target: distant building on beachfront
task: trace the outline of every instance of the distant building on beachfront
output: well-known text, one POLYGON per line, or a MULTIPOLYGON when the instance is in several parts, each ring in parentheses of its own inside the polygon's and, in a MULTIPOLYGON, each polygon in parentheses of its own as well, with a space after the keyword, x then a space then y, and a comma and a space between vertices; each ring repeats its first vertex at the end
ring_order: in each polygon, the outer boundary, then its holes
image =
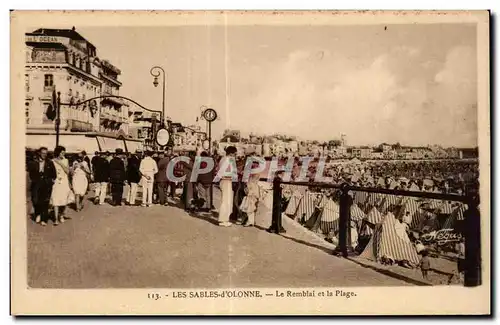
POLYGON ((389 152, 392 148, 392 145, 385 143, 381 143, 379 147, 383 153, 389 152))
POLYGON ((363 146, 362 147, 354 148, 352 148, 352 157, 354 158, 363 159, 367 159, 371 158, 371 155, 373 150, 371 147, 363 146))
POLYGON ((238 148, 239 141, 240 139, 234 135, 232 134, 227 134, 220 139, 217 150, 219 155, 225 155, 225 149, 230 146, 234 146, 238 148))

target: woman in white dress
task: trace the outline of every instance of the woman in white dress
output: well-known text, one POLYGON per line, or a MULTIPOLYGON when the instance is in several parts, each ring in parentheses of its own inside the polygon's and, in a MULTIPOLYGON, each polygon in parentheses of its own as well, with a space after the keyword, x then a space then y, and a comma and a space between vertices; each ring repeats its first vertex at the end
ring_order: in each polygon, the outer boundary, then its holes
POLYGON ((84 195, 86 194, 88 187, 88 179, 91 172, 87 162, 84 159, 84 153, 79 153, 77 160, 75 160, 72 166, 72 185, 75 196, 76 211, 80 211, 83 207, 82 203, 84 195))
POLYGON ((220 187, 222 194, 221 200, 221 204, 219 210, 219 225, 224 227, 228 227, 232 225, 229 221, 230 215, 233 210, 233 204, 234 194, 232 184, 232 174, 238 172, 232 169, 236 167, 235 159, 237 150, 234 146, 230 146, 226 148, 226 156, 222 158, 218 167, 223 169, 219 187, 220 187), (231 173, 226 173, 230 167, 231 173))
POLYGON ((247 194, 244 198, 240 206, 241 211, 246 213, 248 218, 246 222, 243 226, 247 227, 251 227, 255 225, 255 216, 257 212, 259 202, 264 196, 264 192, 259 185, 259 174, 252 174, 249 179, 247 183, 247 187, 245 189, 245 193, 247 194))
POLYGON ((56 171, 56 179, 54 183, 51 198, 51 203, 54 208, 54 212, 55 216, 54 225, 57 226, 59 222, 63 223, 66 219, 71 219, 64 216, 64 210, 67 205, 73 201, 74 196, 69 183, 69 163, 65 156, 65 148, 61 146, 57 146, 54 151, 54 157, 53 161, 56 171))

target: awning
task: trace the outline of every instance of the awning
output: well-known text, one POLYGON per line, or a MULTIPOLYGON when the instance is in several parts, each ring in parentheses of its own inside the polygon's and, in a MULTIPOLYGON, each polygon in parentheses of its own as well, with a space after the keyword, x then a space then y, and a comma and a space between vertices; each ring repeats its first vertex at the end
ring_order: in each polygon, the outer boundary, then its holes
POLYGON ((99 143, 102 152, 106 151, 113 152, 117 149, 121 149, 125 151, 125 147, 124 140, 119 139, 100 136, 96 136, 99 143))
MULTIPOLYGON (((75 153, 80 152, 84 150, 89 154, 93 154, 95 151, 99 151, 99 148, 97 140, 95 137, 88 137, 84 135, 80 134, 60 134, 59 144, 64 147, 68 153, 75 153)), ((27 134, 26 139, 26 147, 30 149, 38 149, 41 147, 47 147, 49 151, 53 151, 56 145, 56 136, 52 134, 27 134)))
POLYGON ((137 141, 125 140, 126 143, 127 151, 132 153, 139 149, 139 150, 143 150, 143 145, 142 141, 137 141))

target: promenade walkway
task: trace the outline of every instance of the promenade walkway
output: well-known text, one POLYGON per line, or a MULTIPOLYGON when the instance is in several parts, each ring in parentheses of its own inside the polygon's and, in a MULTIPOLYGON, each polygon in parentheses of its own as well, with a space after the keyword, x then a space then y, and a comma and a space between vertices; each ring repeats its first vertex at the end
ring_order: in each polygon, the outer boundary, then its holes
MULTIPOLYGON (((31 287, 42 288, 208 288, 278 287, 401 286, 408 283, 380 273, 348 260, 332 256, 330 252, 333 247, 290 220, 283 219, 287 233, 283 235, 269 234, 264 229, 270 225, 270 212, 263 208, 258 215, 256 228, 247 228, 235 225, 227 228, 216 226, 216 217, 212 214, 188 214, 178 207, 154 206, 150 208, 134 207, 113 207, 109 205, 96 206, 87 201, 84 210, 78 213, 70 210, 68 214, 73 218, 62 225, 42 227, 28 220, 28 282, 31 287)), ((220 196, 216 189, 214 197, 216 206, 220 196)))

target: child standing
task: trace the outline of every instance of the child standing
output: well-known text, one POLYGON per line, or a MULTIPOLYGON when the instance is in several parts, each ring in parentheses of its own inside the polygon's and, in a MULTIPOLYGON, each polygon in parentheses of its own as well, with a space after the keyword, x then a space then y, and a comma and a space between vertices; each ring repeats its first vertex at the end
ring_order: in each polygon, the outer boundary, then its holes
POLYGON ((428 280, 428 272, 430 269, 430 259, 428 256, 428 252, 429 251, 425 250, 420 253, 422 253, 422 257, 420 262, 420 266, 424 280, 428 280))

